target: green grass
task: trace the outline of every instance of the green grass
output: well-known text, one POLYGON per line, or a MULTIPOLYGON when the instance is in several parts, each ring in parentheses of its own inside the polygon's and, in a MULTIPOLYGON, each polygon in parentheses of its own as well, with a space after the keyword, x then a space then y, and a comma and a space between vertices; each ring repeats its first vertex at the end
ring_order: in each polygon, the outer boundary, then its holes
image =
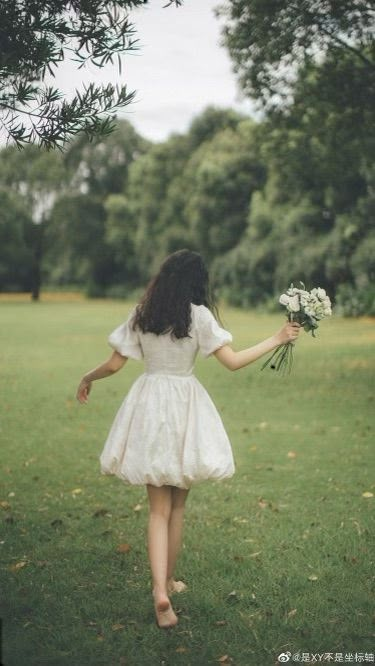
MULTIPOLYGON (((231 374, 214 359, 197 361, 196 373, 211 395, 221 413, 233 446, 237 472, 228 482, 197 484, 188 497, 184 545, 177 574, 188 583, 189 592, 174 598, 180 620, 176 628, 166 632, 156 627, 150 595, 150 578, 145 546, 147 507, 145 488, 125 486, 118 478, 100 475, 98 458, 115 413, 132 382, 142 371, 142 365, 131 360, 117 376, 95 383, 88 406, 81 406, 73 399, 80 375, 108 357, 107 334, 126 317, 130 305, 118 302, 28 303, 1 303, 1 502, 2 529, 0 538, 3 634, 3 661, 6 666, 196 666, 230 662, 238 666, 274 666, 279 652, 374 652, 374 630, 371 588, 374 579, 373 500, 361 494, 374 491, 373 469, 374 357, 375 321, 332 318, 321 324, 316 341, 304 334, 299 338, 292 375, 282 378, 260 368, 261 362, 231 374), (132 548, 127 554, 116 551, 119 543, 128 543, 132 548)), ((234 349, 252 345, 281 326, 283 317, 226 309, 223 320, 234 336, 234 349)))

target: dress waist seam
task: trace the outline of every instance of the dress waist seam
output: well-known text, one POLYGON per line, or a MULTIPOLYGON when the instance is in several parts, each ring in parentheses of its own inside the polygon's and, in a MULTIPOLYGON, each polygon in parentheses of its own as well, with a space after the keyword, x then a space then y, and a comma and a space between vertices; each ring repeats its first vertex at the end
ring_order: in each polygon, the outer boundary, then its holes
POLYGON ((175 379, 175 378, 180 379, 185 379, 190 377, 194 377, 194 374, 192 373, 181 375, 183 374, 178 374, 159 372, 144 372, 143 374, 148 377, 150 376, 163 377, 167 377, 175 379))

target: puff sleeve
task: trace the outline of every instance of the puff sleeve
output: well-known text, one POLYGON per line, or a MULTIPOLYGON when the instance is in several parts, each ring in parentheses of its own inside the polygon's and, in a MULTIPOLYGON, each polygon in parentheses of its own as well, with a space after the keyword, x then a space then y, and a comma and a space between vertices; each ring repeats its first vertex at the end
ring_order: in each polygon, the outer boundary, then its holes
POLYGON ((226 344, 230 343, 233 339, 231 333, 220 327, 214 316, 208 308, 202 305, 198 307, 199 311, 197 325, 198 342, 200 351, 203 356, 207 357, 215 351, 226 344))
POLYGON ((129 357, 136 360, 140 360, 143 359, 143 353, 138 332, 133 330, 131 323, 135 312, 134 308, 126 321, 112 331, 108 338, 108 343, 112 348, 123 356, 129 357))

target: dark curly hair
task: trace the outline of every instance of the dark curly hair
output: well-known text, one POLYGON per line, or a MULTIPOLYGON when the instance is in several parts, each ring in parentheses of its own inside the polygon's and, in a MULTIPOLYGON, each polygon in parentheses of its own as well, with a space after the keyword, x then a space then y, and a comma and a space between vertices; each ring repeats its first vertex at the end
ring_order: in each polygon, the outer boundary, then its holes
POLYGON ((204 305, 210 309, 219 320, 219 316, 210 290, 208 272, 200 254, 186 249, 182 249, 168 256, 164 261, 158 273, 150 282, 143 297, 137 306, 132 326, 134 330, 138 326, 143 333, 151 332, 157 335, 170 333, 176 338, 189 337, 189 331, 191 324, 191 304, 204 305))

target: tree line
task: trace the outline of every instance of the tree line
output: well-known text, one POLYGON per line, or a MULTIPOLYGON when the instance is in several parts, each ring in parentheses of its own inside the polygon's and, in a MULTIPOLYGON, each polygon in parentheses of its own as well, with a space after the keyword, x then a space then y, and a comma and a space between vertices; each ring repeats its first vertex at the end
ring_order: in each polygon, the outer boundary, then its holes
POLYGON ((165 255, 184 246, 200 251, 209 265, 216 291, 230 303, 250 307, 272 300, 293 281, 302 280, 307 286, 323 286, 355 313, 369 310, 375 271, 375 234, 373 224, 375 197, 373 169, 370 162, 371 148, 365 128, 354 130, 338 116, 325 124, 322 117, 299 118, 297 105, 291 123, 256 122, 231 110, 209 108, 194 120, 188 132, 155 144, 143 139, 126 120, 118 123, 117 131, 104 140, 88 141, 84 136, 77 139, 64 153, 48 152, 29 146, 21 152, 10 146, 0 152, 0 287, 2 291, 31 291, 37 299, 41 285, 63 288, 76 286, 91 296, 127 297, 145 285, 165 255), (355 142, 346 140, 351 130, 355 135, 355 142))

